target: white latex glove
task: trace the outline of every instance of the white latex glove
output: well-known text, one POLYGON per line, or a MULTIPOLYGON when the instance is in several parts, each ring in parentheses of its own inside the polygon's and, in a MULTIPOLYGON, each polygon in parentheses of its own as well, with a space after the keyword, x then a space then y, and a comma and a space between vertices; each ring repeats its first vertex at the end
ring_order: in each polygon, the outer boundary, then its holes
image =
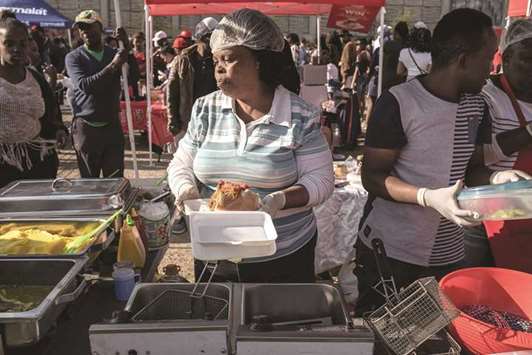
POLYGON ((277 213, 285 207, 286 201, 286 197, 283 191, 278 191, 273 193, 266 195, 263 199, 261 203, 262 207, 261 209, 265 212, 269 214, 274 219, 277 213))
POLYGON ((182 202, 188 200, 199 199, 200 195, 199 191, 195 185, 189 184, 185 184, 180 187, 178 195, 176 197, 176 201, 182 202))
POLYGON ((460 179, 452 186, 446 188, 434 189, 420 189, 418 193, 418 203, 424 207, 430 207, 434 209, 445 218, 454 223, 461 226, 473 226, 481 223, 474 220, 479 218, 478 213, 467 210, 460 209, 455 198, 463 187, 463 183, 460 179))
POLYGON ((503 171, 498 171, 493 173, 490 178, 490 184, 502 184, 512 182, 516 182, 522 180, 528 180, 532 179, 532 176, 522 171, 518 170, 507 170, 503 171))

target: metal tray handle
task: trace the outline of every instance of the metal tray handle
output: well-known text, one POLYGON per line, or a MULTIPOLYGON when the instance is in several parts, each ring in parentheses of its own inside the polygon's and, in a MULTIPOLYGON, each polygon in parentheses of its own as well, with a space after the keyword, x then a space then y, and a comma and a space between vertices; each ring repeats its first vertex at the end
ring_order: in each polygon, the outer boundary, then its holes
POLYGON ((67 303, 69 303, 77 299, 81 294, 84 290, 87 284, 86 278, 82 278, 81 281, 77 287, 73 292, 62 295, 56 298, 55 302, 54 302, 56 306, 67 303))
POLYGON ((124 207, 124 200, 121 195, 117 194, 113 194, 115 195, 112 195, 108 198, 107 203, 110 207, 114 209, 118 209, 124 207))
POLYGON ((63 183, 66 184, 67 188, 67 191, 69 191, 73 185, 73 183, 71 180, 64 178, 57 178, 53 180, 51 187, 54 192, 61 190, 61 186, 63 183))

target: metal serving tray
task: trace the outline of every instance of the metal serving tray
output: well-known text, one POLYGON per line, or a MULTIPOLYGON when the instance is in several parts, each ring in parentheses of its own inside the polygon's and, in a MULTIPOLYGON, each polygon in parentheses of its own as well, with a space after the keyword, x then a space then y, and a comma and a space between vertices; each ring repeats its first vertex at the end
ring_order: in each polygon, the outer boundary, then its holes
POLYGON ((110 215, 114 211, 132 204, 135 194, 128 180, 124 178, 116 179, 77 179, 69 180, 65 179, 45 180, 20 180, 12 183, 0 190, 0 218, 14 218, 38 216, 52 217, 79 216, 96 216, 110 215))
POLYGON ((0 323, 4 339, 7 346, 17 346, 30 345, 39 341, 49 330, 68 303, 76 300, 86 287, 86 281, 77 277, 89 259, 85 257, 74 259, 0 259, 0 285, 55 286, 52 290, 36 308, 23 312, 0 312, 0 323))
MULTIPOLYGON (((115 238, 116 234, 112 229, 108 228, 108 229, 95 238, 94 238, 92 243, 79 252, 74 254, 56 254, 52 255, 48 254, 0 254, 0 259, 17 259, 21 258, 28 259, 42 259, 65 258, 78 258, 94 252, 98 252, 107 248, 115 238)), ((41 218, 20 218, 4 219, 0 218, 0 224, 4 223, 29 222, 33 222, 37 223, 48 222, 104 222, 103 218, 90 217, 70 218, 47 218, 43 217, 41 218)))

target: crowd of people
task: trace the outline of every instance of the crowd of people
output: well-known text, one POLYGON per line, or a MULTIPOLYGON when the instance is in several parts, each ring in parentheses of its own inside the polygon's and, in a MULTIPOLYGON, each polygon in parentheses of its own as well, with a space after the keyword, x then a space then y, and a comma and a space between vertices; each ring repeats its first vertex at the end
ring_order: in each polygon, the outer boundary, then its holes
MULTIPOLYGON (((355 273, 360 287, 359 312, 382 303, 373 288, 379 276, 372 251, 374 239, 384 242, 399 288, 422 276, 441 276, 465 265, 497 265, 532 272, 530 221, 486 223, 482 229, 477 212, 459 209, 456 198, 462 187, 502 183, 531 178, 532 168, 532 19, 521 19, 512 23, 501 40, 502 72, 493 72, 492 58, 499 48, 490 17, 473 9, 455 9, 440 20, 432 33, 421 21, 409 28, 405 22, 379 28, 376 34, 384 36, 382 68, 379 64, 380 41, 353 37, 348 31, 327 33, 319 56, 312 44, 294 34, 284 35, 274 21, 257 10, 241 9, 225 16, 220 22, 209 16, 198 23, 193 32, 184 29, 174 40, 161 30, 151 39, 155 48, 153 86, 164 88, 169 128, 179 145, 168 168, 169 185, 178 202, 212 195, 220 179, 246 184, 261 197, 263 209, 273 217, 278 236, 276 253, 272 257, 220 263, 214 280, 237 280, 253 282, 312 282, 314 278, 314 248, 318 234, 312 207, 326 201, 335 188, 330 147, 320 125, 320 110, 299 97, 301 68, 307 65, 326 65, 329 95, 344 91, 352 95, 360 116, 368 122, 361 179, 369 195, 358 233, 355 273), (487 243, 486 235, 498 235, 491 247, 494 258, 478 254, 487 243), (379 97, 376 89, 381 75, 383 94, 379 97)), ((115 36, 104 39, 103 23, 96 11, 85 10, 74 19, 82 43, 71 51, 64 50, 64 64, 55 62, 62 56, 50 49, 67 47, 44 39, 40 28, 29 29, 6 10, 0 16, 0 187, 18 179, 56 177, 58 163, 57 150, 65 141, 68 132, 63 124, 56 91, 56 73, 63 68, 71 83, 67 95, 74 117, 70 131, 82 177, 123 176, 124 166, 124 137, 119 120, 122 66, 128 62, 134 98, 142 99, 146 65, 145 36, 136 32, 130 39, 124 29, 117 29, 115 36)), ((204 268, 198 260, 197 270, 204 268)))

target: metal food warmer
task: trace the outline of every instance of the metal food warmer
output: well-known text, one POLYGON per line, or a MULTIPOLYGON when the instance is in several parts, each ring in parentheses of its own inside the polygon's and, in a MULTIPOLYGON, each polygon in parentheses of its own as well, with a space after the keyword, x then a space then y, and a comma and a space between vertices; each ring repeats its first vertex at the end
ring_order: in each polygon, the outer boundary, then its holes
MULTIPOLYGON (((374 339, 373 332, 363 325, 354 326, 339 291, 335 287, 324 284, 245 284, 211 283, 204 294, 194 292, 194 285, 178 283, 137 284, 123 312, 109 323, 92 325, 89 330, 92 355, 121 354, 238 354, 268 354, 284 355, 313 354, 373 355, 374 339)), ((206 283, 198 287, 207 287, 206 283)))
POLYGON ((7 346, 20 346, 34 344, 44 336, 54 324, 55 321, 69 303, 73 301, 85 290, 86 282, 79 275, 88 260, 86 257, 72 259, 62 258, 56 259, 52 258, 42 259, 0 259, 0 285, 15 285, 19 287, 47 287, 50 291, 40 301, 36 307, 28 310, 15 312, 5 311, 0 312, 0 326, 7 346))
MULTIPOLYGON (((87 283, 81 275, 87 268, 100 251, 108 247, 115 237, 115 232, 121 224, 122 214, 119 214, 115 224, 99 233, 83 248, 72 254, 63 253, 51 254, 0 254, 0 331, 0 342, 9 347, 35 344, 44 337, 68 304, 76 299, 85 290, 87 283), (9 300, 2 293, 17 287, 46 287, 49 291, 33 308, 18 312, 11 311, 6 305, 9 300)), ((120 211, 127 211, 134 201, 136 193, 126 178, 115 179, 88 179, 24 180, 14 182, 0 190, 0 227, 13 224, 74 223, 100 223, 120 211)))

